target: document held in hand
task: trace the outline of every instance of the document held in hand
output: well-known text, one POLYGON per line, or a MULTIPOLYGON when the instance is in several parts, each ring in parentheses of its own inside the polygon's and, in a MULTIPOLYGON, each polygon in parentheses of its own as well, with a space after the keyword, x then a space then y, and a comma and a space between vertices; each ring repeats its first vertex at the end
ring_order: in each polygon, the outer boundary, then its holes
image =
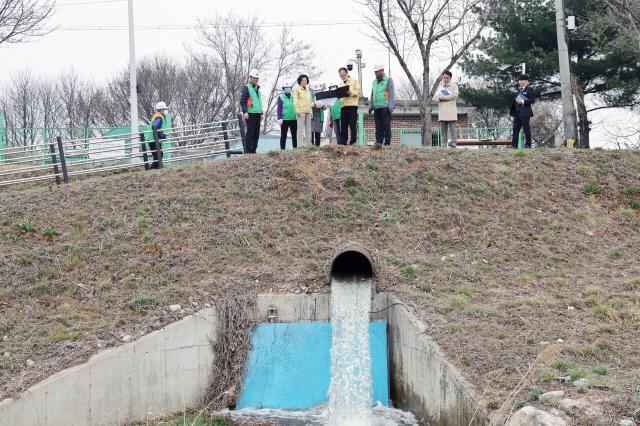
POLYGON ((528 97, 524 95, 521 93, 519 93, 516 98, 517 101, 520 101, 524 102, 528 100, 528 97))
POLYGON ((338 88, 334 90, 330 90, 319 92, 315 94, 317 100, 320 100, 330 98, 345 98, 349 96, 347 93, 349 90, 349 86, 344 86, 338 88))
POLYGON ((451 94, 446 88, 442 88, 440 94, 442 96, 450 96, 451 94))

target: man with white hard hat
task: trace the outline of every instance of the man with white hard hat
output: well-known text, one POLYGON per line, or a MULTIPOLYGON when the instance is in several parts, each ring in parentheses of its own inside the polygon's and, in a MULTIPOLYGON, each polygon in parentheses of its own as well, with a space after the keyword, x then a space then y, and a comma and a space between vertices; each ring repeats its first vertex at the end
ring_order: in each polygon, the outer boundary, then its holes
POLYGON ((376 78, 372 84, 371 101, 369 110, 369 114, 374 113, 375 127, 376 146, 386 145, 390 145, 391 139, 391 114, 395 106, 395 93, 393 80, 385 75, 384 69, 384 65, 380 64, 375 64, 374 69, 376 78))
POLYGON ((155 108, 156 110, 155 114, 151 117, 151 129, 154 135, 154 140, 148 142, 149 148, 152 153, 154 160, 150 168, 156 169, 160 169, 160 162, 163 155, 161 144, 161 140, 166 139, 166 135, 163 131, 167 126, 167 122, 168 108, 165 102, 160 101, 156 104, 155 108))
POLYGON ((242 89, 240 100, 240 105, 246 125, 245 146, 245 152, 251 154, 255 154, 257 149, 260 132, 260 126, 263 110, 259 82, 259 74, 256 69, 252 69, 249 74, 249 83, 242 89))

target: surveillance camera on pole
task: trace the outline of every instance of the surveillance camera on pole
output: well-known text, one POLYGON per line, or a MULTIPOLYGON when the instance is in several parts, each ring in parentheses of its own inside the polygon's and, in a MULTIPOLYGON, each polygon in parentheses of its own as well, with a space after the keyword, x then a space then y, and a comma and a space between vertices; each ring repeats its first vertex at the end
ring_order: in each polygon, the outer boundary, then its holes
MULTIPOLYGON (((354 59, 350 59, 351 63, 347 64, 347 68, 350 72, 353 68, 353 63, 357 64, 358 68, 358 80, 362 85, 362 69, 366 67, 366 65, 362 60, 362 51, 361 49, 357 49, 355 50, 356 58, 354 59)), ((360 95, 359 102, 361 103, 363 99, 362 92, 360 95)))

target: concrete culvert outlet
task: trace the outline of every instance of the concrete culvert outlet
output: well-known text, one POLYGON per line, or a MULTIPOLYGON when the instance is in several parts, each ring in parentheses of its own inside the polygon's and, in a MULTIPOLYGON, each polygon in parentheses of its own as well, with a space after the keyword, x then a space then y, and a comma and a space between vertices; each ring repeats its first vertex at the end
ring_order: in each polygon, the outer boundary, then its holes
POLYGON ((359 277, 369 279, 373 277, 375 273, 374 263, 371 255, 367 249, 358 245, 349 245, 339 251, 332 261, 328 277, 330 281, 334 278, 359 277))

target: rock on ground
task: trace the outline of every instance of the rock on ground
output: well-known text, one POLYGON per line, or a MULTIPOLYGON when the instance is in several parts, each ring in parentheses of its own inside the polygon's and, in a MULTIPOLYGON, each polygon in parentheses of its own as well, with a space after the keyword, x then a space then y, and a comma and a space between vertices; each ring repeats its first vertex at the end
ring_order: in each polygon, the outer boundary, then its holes
POLYGON ((559 402, 559 409, 568 414, 574 416, 580 416, 588 419, 591 425, 596 426, 609 426, 610 424, 603 417, 603 413, 600 406, 601 400, 597 400, 591 397, 587 397, 579 399, 572 399, 568 398, 564 399, 559 402))
POLYGON ((547 412, 531 406, 526 406, 514 414, 504 426, 566 426, 567 422, 563 419, 561 417, 555 416, 547 412))
POLYGON ((565 392, 563 391, 551 391, 553 392, 548 392, 541 395, 539 398, 540 401, 557 401, 565 397, 565 392))

